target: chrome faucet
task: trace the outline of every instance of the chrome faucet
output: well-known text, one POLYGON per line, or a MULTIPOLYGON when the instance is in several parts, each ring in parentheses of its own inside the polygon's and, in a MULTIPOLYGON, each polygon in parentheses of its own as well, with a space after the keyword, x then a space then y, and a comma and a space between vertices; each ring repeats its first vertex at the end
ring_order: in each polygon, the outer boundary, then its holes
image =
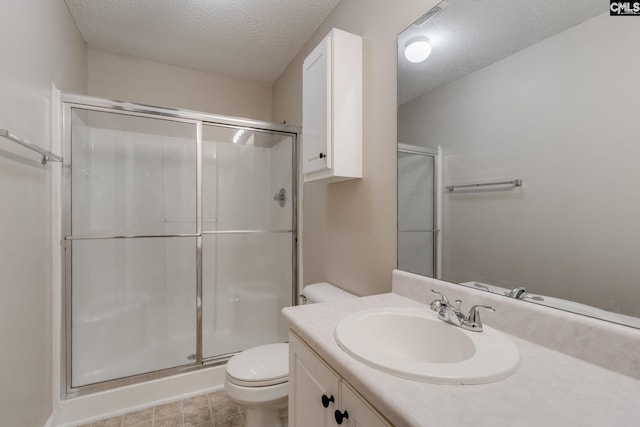
POLYGON ((471 307, 469 314, 465 316, 461 311, 461 300, 455 300, 455 306, 451 304, 446 296, 436 290, 432 289, 433 293, 437 294, 441 298, 431 301, 430 308, 438 313, 438 318, 446 322, 467 330, 479 332, 483 330, 483 325, 480 318, 479 310, 484 308, 495 311, 495 308, 491 306, 481 305, 475 305, 471 307))
POLYGON ((506 294, 506 296, 517 299, 521 299, 527 292, 525 288, 523 287, 518 287, 513 289, 506 294))

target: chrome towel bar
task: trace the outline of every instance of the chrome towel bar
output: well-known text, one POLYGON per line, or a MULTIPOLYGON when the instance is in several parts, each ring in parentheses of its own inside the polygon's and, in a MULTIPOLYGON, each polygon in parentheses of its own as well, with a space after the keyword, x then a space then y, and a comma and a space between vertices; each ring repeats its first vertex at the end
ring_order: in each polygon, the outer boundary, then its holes
POLYGON ((63 162, 63 158, 25 140, 13 134, 7 129, 0 129, 0 136, 8 139, 22 146, 38 153, 42 155, 41 163, 45 166, 49 160, 50 161, 63 162))
POLYGON ((491 186, 506 185, 510 185, 514 187, 519 187, 523 185, 522 179, 514 179, 514 180, 494 182, 482 183, 446 186, 446 188, 449 192, 453 192, 457 189, 461 189, 465 188, 470 189, 481 187, 491 186))

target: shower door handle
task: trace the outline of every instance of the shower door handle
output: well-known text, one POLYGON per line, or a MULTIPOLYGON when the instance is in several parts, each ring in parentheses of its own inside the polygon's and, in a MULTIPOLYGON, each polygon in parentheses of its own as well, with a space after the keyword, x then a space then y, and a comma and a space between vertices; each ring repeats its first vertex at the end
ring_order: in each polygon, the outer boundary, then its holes
POLYGON ((281 188, 278 193, 276 193, 273 197, 274 200, 278 202, 280 207, 284 207, 286 203, 286 190, 283 188, 281 188))

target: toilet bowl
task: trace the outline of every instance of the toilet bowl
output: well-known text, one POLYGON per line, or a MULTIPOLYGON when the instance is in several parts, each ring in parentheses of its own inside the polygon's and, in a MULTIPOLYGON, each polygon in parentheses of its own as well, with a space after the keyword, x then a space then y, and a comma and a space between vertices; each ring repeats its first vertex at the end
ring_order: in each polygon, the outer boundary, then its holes
POLYGON ((281 427, 280 410, 287 407, 288 393, 288 344, 284 343, 263 345, 246 350, 231 358, 227 363, 224 388, 230 399, 240 405, 247 407, 246 427, 281 427))
MULTIPOLYGON (((230 399, 236 403, 247 408, 246 427, 283 427, 282 416, 288 402, 288 343, 275 343, 251 348, 235 355, 227 362, 224 388, 230 399)), ((324 282, 306 286, 301 297, 307 303, 316 303, 334 301, 357 297, 328 283, 324 282)))

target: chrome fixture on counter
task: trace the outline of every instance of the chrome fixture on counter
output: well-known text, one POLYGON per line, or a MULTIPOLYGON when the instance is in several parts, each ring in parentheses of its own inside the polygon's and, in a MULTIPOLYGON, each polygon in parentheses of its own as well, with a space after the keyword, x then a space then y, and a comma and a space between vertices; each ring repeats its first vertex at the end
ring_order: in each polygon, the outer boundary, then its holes
POLYGON ((469 312, 466 316, 461 312, 461 300, 455 300, 455 306, 453 306, 445 295, 436 290, 432 289, 432 292, 440 296, 440 299, 436 299, 431 302, 430 306, 432 310, 437 312, 439 319, 451 324, 467 330, 479 332, 483 330, 483 325, 480 318, 479 310, 483 308, 495 311, 495 308, 491 306, 481 305, 476 305, 472 306, 469 312))
POLYGON ((518 287, 513 289, 505 295, 512 298, 519 299, 523 298, 527 293, 526 289, 523 287, 518 287))

